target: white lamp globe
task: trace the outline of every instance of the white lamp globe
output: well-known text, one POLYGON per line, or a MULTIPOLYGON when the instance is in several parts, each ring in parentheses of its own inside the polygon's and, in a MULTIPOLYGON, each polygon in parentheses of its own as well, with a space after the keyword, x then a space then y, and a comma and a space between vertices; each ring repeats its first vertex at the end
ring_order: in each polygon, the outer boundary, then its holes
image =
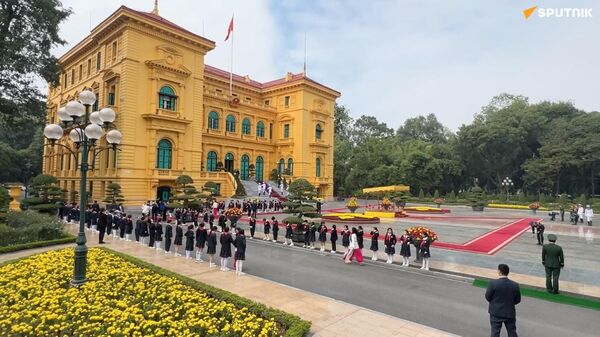
POLYGON ((78 143, 82 142, 83 140, 84 134, 84 130, 80 128, 75 128, 71 130, 69 134, 69 137, 73 142, 78 143))
POLYGON ((71 101, 67 103, 66 108, 67 113, 72 117, 80 117, 84 115, 85 113, 85 106, 82 104, 76 101, 71 101))
POLYGON ((115 120, 116 116, 116 113, 110 108, 104 108, 99 111, 100 119, 105 123, 111 123, 115 120))
POLYGON ((91 123, 98 125, 102 125, 103 123, 103 122, 100 118, 100 116, 99 111, 94 111, 96 112, 92 112, 89 117, 91 123))
POLYGON ((58 118, 62 121, 64 122, 68 122, 73 120, 72 118, 66 110, 66 108, 64 107, 62 107, 58 109, 57 114, 58 118))
POLYGON ((48 124, 44 129, 44 133, 45 137, 51 140, 56 140, 60 139, 63 135, 63 128, 56 124, 48 124))
POLYGON ((93 123, 88 125, 85 129, 85 135, 86 135, 88 139, 95 140, 99 139, 103 135, 104 131, 103 130, 99 125, 93 123))
POLYGON ((82 104, 87 105, 93 105, 96 101, 96 96, 92 91, 88 90, 83 90, 79 95, 79 100, 82 104))
POLYGON ((122 136, 121 132, 115 129, 109 131, 106 136, 107 142, 111 144, 120 144, 121 142, 122 136))

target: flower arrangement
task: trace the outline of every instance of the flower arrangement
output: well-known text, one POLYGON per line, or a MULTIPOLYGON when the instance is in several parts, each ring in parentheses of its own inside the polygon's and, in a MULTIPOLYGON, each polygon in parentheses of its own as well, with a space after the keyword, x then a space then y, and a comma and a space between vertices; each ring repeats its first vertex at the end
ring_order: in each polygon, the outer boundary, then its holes
POLYGON ((433 241, 437 241, 438 237, 436 233, 432 230, 426 227, 419 226, 417 227, 411 227, 407 229, 408 233, 415 238, 421 239, 425 234, 433 241))
POLYGON ((381 203, 381 208, 385 209, 383 210, 388 210, 392 208, 393 206, 393 205, 389 198, 385 197, 384 197, 381 203))
POLYGON ((529 209, 533 210, 537 210, 540 209, 540 203, 538 202, 534 202, 528 205, 529 209))
POLYGON ((442 203, 443 204, 445 201, 445 199, 441 197, 439 197, 434 199, 434 203, 437 204, 438 209, 442 203))
POLYGON ((353 197, 350 198, 347 203, 346 206, 350 211, 352 213, 353 213, 359 208, 359 204, 357 198, 353 196, 353 197))
POLYGON ((320 217, 324 220, 333 222, 348 223, 354 223, 367 224, 379 223, 380 219, 379 217, 360 214, 352 213, 328 213, 320 217))
MULTIPOLYGON (((524 210, 531 209, 529 205, 523 205, 503 204, 493 203, 488 205, 488 207, 492 208, 496 208, 515 209, 520 209, 524 210)), ((550 209, 543 207, 542 207, 539 205, 540 207, 536 210, 545 211, 550 209)))
POLYGON ((226 216, 230 218, 232 217, 236 217, 238 218, 242 216, 242 214, 243 214, 241 209, 236 207, 231 208, 227 209, 226 214, 226 216))
POLYGON ((445 209, 433 207, 425 206, 410 206, 404 208, 404 211, 410 213, 450 213, 450 209, 445 209))
POLYGON ((246 307, 239 307, 195 289, 177 279, 159 274, 149 269, 138 266, 112 253, 99 249, 89 249, 88 282, 79 288, 69 287, 67 283, 71 276, 73 256, 73 249, 64 249, 40 254, 0 267, 0 336, 229 336, 271 336, 280 335, 281 331, 275 320, 257 316, 246 307))

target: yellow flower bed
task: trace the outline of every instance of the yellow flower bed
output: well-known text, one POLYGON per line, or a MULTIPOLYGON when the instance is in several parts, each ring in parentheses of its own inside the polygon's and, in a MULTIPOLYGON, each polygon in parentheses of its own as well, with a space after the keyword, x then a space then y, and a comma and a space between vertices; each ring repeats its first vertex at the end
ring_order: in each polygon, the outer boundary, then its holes
MULTIPOLYGON (((504 204, 490 203, 492 204, 488 204, 487 207, 492 208, 498 208, 515 209, 530 210, 530 207, 527 205, 518 205, 504 204)), ((541 207, 537 209, 541 211, 547 211, 550 209, 543 207, 541 207)))
POLYGON ((425 206, 413 206, 409 207, 404 207, 404 210, 407 211, 423 211, 421 212, 429 211, 440 212, 442 211, 438 208, 431 207, 425 206))
POLYGON ((337 217, 338 217, 342 220, 346 220, 355 218, 364 219, 373 219, 377 218, 374 216, 370 216, 361 214, 351 213, 327 213, 326 216, 337 217))
POLYGON ((246 308, 240 308, 187 286, 176 279, 159 274, 149 269, 138 266, 104 250, 91 248, 88 254, 88 282, 79 288, 70 287, 68 283, 72 275, 73 249, 63 249, 44 253, 0 267, 0 336, 241 336, 278 336, 279 330, 275 321, 258 317, 246 308))

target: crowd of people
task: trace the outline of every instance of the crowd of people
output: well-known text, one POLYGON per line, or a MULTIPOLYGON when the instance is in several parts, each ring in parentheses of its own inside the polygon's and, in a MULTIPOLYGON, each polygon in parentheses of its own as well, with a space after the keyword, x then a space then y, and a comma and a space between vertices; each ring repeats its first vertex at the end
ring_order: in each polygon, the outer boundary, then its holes
MULTIPOLYGON (((131 214, 127 214, 121 205, 108 207, 101 207, 96 200, 85 209, 85 222, 88 229, 98 234, 99 243, 103 244, 106 236, 134 242, 177 256, 185 255, 186 260, 195 257, 197 262, 202 262, 206 257, 211 268, 215 266, 214 259, 220 242, 219 254, 222 270, 228 270, 229 259, 233 256, 236 273, 241 274, 246 250, 246 232, 237 226, 237 221, 226 215, 231 208, 237 208, 248 216, 249 238, 255 239, 258 215, 279 211, 282 207, 280 200, 270 200, 232 200, 228 202, 206 202, 200 209, 182 208, 170 209, 161 201, 148 201, 141 206, 141 216, 134 221, 131 214)), ((284 232, 282 244, 293 246, 295 241, 301 242, 303 248, 312 249, 317 248, 324 252, 329 241, 331 254, 337 253, 339 240, 343 249, 343 259, 347 264, 355 260, 362 265, 365 234, 363 226, 349 228, 346 224, 339 230, 334 223, 330 228, 323 222, 319 224, 305 220, 302 224, 296 225, 287 222, 282 224, 273 216, 262 220, 263 240, 278 243, 280 226, 284 232)), ((386 263, 391 264, 396 253, 396 244, 400 245, 399 255, 403 258, 402 266, 408 266, 411 255, 411 245, 415 246, 416 255, 423 258, 421 269, 429 271, 429 264, 431 239, 426 236, 414 238, 407 232, 397 237, 390 227, 381 236, 376 226, 369 233, 371 242, 369 247, 374 261, 378 260, 379 240, 383 239, 383 250, 387 257, 386 263)), ((58 216, 71 223, 79 222, 80 210, 77 204, 67 204, 60 208, 58 216)))
MULTIPOLYGON (((343 258, 346 263, 351 263, 355 258, 359 264, 363 264, 363 254, 365 233, 362 226, 352 227, 345 225, 339 231, 336 224, 332 224, 330 229, 323 221, 318 225, 314 222, 309 223, 307 219, 297 226, 285 221, 282 226, 285 230, 283 245, 294 246, 294 232, 299 233, 297 239, 302 239, 302 248, 315 249, 325 252, 327 241, 330 241, 330 253, 336 254, 340 237, 343 250, 343 258)), ((422 258, 422 270, 429 270, 430 248, 432 241, 427 235, 417 238, 409 234, 408 229, 398 239, 394 233, 392 228, 388 228, 382 237, 379 233, 379 229, 375 226, 369 234, 371 239, 369 249, 372 253, 372 261, 378 261, 379 241, 383 236, 384 251, 387 257, 386 263, 391 264, 396 253, 396 245, 400 244, 399 254, 403 260, 402 266, 410 266, 411 246, 415 246, 416 255, 422 258)), ((267 241, 278 242, 280 222, 274 217, 262 219, 263 231, 263 240, 267 241)), ((255 237, 257 220, 251 216, 249 220, 250 236, 251 240, 255 237)))

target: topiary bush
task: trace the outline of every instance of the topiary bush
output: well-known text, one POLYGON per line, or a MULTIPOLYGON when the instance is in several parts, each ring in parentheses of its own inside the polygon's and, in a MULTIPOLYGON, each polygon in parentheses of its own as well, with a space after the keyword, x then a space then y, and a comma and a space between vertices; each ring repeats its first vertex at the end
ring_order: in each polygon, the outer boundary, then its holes
POLYGON ((295 216, 291 216, 284 218, 282 221, 282 223, 284 223, 288 222, 292 224, 296 224, 297 225, 302 224, 303 220, 299 217, 295 216))
POLYGON ((487 206, 487 200, 485 199, 485 195, 483 190, 480 186, 476 186, 471 189, 470 197, 469 201, 471 206, 474 211, 483 211, 484 207, 487 206))

